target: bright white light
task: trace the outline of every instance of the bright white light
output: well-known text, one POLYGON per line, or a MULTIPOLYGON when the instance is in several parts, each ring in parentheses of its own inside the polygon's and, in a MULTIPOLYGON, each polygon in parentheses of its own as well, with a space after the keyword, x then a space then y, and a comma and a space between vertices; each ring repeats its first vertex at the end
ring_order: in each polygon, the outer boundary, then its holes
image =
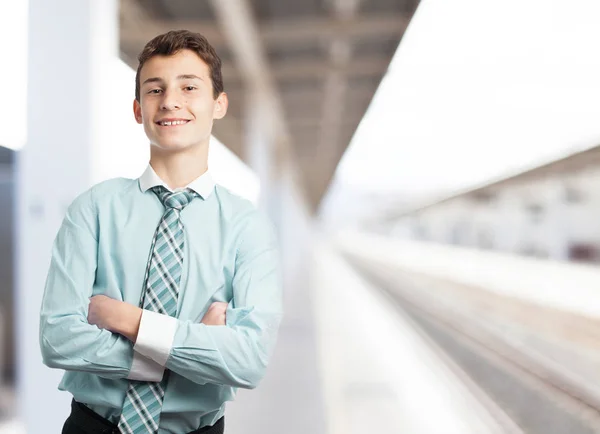
POLYGON ((260 191, 260 180, 256 173, 252 170, 214 136, 211 139, 208 162, 211 174, 217 183, 227 188, 233 192, 251 201, 256 205, 258 202, 260 191))
POLYGON ((135 83, 135 72, 117 56, 113 60, 103 73, 111 78, 104 83, 109 84, 104 91, 107 95, 102 93, 100 101, 103 105, 102 109, 97 111, 98 115, 102 117, 101 125, 110 125, 110 128, 101 128, 96 131, 100 136, 94 145, 100 148, 94 157, 94 183, 116 177, 137 178, 143 171, 148 163, 150 157, 148 140, 141 125, 136 122, 133 113, 133 106, 135 83))
POLYGON ((376 191, 396 191, 412 195, 459 189, 585 148, 600 144, 600 27, 596 24, 600 11, 600 2, 592 0, 574 0, 569 2, 541 0, 426 0, 421 3, 388 72, 338 171, 338 182, 376 191))
POLYGON ((22 1, 0 0, 0 11, 10 11, 10 13, 0 13, 0 40, 5 41, 2 45, 2 67, 0 67, 0 83, 2 83, 2 102, 0 106, 0 146, 6 147, 15 150, 22 148, 26 140, 27 92, 27 79, 28 31, 27 27, 28 11, 28 1, 22 1))

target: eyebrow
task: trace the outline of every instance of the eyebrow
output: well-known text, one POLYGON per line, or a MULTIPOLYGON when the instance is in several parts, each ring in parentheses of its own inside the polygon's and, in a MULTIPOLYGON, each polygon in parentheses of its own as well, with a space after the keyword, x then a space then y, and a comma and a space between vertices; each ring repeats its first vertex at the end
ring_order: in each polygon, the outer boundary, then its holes
MULTIPOLYGON (((185 80, 196 79, 204 81, 202 77, 192 74, 184 74, 182 75, 177 76, 178 81, 179 80, 185 80)), ((165 81, 161 78, 157 77, 153 77, 146 79, 143 83, 143 85, 149 83, 163 82, 165 81)))

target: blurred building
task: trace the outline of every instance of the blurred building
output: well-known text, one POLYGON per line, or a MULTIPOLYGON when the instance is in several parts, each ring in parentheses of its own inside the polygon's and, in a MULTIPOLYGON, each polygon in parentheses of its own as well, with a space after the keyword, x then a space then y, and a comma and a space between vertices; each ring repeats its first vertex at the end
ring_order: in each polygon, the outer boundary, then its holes
POLYGON ((413 239, 494 250, 551 259, 600 262, 600 187, 600 145, 518 174, 477 187, 429 204, 395 214, 389 214, 386 227, 395 236, 413 239))

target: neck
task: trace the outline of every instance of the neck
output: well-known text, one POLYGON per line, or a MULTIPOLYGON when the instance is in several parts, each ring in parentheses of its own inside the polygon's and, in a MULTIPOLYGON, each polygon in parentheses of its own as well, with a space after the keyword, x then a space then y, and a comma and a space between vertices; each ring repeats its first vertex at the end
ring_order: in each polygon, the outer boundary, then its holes
POLYGON ((165 151, 155 146, 151 146, 151 154, 150 163, 153 169, 160 178, 173 190, 179 188, 185 187, 208 170, 208 146, 194 147, 181 152, 165 151))

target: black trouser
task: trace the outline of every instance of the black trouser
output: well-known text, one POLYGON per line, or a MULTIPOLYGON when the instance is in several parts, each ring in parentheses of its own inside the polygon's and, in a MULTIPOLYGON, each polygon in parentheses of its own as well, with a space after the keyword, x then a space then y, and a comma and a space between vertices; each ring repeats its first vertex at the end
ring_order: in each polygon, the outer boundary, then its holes
MULTIPOLYGON (((62 434, 119 434, 120 432, 117 426, 99 415, 84 405, 73 400, 71 406, 71 413, 63 426, 62 434)), ((224 434, 224 417, 221 417, 213 426, 200 428, 188 434, 224 434)))

